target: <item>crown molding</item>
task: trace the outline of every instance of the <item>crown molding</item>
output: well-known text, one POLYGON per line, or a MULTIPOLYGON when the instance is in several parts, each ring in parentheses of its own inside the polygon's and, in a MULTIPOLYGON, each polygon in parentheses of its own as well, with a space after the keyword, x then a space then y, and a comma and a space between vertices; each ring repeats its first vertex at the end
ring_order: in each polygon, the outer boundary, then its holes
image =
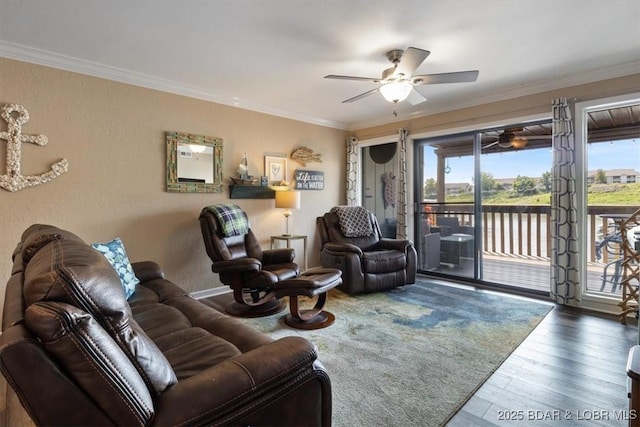
POLYGON ((582 73, 568 74, 555 78, 523 84, 500 90, 492 91, 487 95, 449 102, 438 107, 427 105, 427 109, 391 119, 381 118, 369 121, 350 123, 339 122, 293 112, 231 98, 223 97, 202 88, 162 78, 50 52, 0 40, 0 57, 8 58, 106 79, 118 82, 207 101, 229 106, 336 129, 351 131, 424 117, 435 114, 531 95, 538 93, 634 74, 640 69, 640 60, 618 65, 593 69, 582 73))
POLYGON ((22 45, 0 40, 0 57, 7 58, 91 76, 160 91, 184 96, 280 117, 341 130, 347 130, 347 124, 296 113, 232 98, 223 97, 202 88, 146 74, 84 60, 22 45))

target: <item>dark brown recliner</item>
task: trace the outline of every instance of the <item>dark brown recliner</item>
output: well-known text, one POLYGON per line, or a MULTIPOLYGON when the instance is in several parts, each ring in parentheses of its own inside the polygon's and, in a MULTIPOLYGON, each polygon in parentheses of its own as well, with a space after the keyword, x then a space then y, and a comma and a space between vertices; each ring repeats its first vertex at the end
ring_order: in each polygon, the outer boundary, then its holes
MULTIPOLYGON (((234 301, 227 305, 226 310, 229 314, 245 317, 256 317, 270 315, 283 310, 287 304, 275 297, 274 285, 281 281, 298 277, 300 273, 299 266, 293 262, 295 255, 293 248, 262 249, 253 233, 249 227, 245 234, 226 236, 219 218, 210 207, 206 207, 202 210, 199 218, 206 251, 212 262, 211 268, 214 273, 218 273, 222 283, 231 287, 234 295, 234 301)), ((247 222, 246 212, 241 212, 247 222)))
POLYGON ((339 288, 348 294, 367 293, 388 290, 396 287, 416 283, 417 254, 413 243, 409 240, 383 238, 377 220, 373 213, 367 212, 372 231, 368 236, 350 237, 345 236, 337 213, 329 212, 317 218, 316 222, 321 240, 321 262, 323 267, 337 268, 341 270, 343 283, 339 288))

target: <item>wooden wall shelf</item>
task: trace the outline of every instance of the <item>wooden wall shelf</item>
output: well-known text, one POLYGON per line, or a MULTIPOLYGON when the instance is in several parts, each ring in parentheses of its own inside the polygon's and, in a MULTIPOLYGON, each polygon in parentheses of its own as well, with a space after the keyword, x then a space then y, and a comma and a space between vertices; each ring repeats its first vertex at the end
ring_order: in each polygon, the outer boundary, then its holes
POLYGON ((241 185, 229 184, 230 194, 230 199, 275 199, 275 191, 268 186, 246 185, 241 185))

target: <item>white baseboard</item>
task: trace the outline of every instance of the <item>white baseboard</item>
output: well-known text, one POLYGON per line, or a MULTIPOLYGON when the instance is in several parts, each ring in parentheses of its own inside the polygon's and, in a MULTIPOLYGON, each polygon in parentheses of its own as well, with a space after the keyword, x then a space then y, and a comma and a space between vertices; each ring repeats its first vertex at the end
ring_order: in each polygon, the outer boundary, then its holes
POLYGON ((226 286, 221 286, 223 287, 218 287, 190 293, 191 296, 195 299, 199 299, 211 297, 220 295, 225 294, 231 292, 230 288, 226 286))

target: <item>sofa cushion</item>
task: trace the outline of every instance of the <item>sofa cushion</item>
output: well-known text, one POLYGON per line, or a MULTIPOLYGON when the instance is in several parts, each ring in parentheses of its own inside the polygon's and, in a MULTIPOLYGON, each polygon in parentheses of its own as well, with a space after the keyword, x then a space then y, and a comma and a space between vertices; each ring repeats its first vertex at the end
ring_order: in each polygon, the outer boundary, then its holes
POLYGON ((115 340, 134 365, 151 390, 158 394, 177 381, 174 373, 166 358, 133 318, 119 279, 114 269, 102 255, 86 244, 73 240, 63 239, 52 241, 36 252, 25 269, 25 303, 27 307, 38 301, 56 301, 71 304, 85 311, 95 318, 115 340))
POLYGON ((83 390, 97 403, 102 407, 116 425, 146 425, 154 415, 153 402, 146 385, 131 362, 102 327, 87 313, 69 304, 50 302, 40 302, 28 306, 25 317, 26 325, 38 336, 46 348, 56 359, 83 390))
POLYGON ((128 299, 132 296, 136 289, 136 285, 140 283, 139 279, 135 275, 122 241, 119 237, 117 237, 109 242, 99 243, 93 243, 91 246, 103 255, 115 270, 122 284, 126 299, 128 299))
POLYGON ((240 350, 228 341, 216 336, 201 328, 194 327, 184 329, 156 338, 155 342, 166 356, 173 368, 179 381, 186 379, 216 365, 241 354, 240 350))
POLYGON ((56 240, 66 239, 84 242, 78 236, 68 231, 60 229, 54 226, 42 224, 34 224, 25 230, 22 235, 22 255, 24 264, 28 263, 35 253, 41 248, 50 242, 56 240))

